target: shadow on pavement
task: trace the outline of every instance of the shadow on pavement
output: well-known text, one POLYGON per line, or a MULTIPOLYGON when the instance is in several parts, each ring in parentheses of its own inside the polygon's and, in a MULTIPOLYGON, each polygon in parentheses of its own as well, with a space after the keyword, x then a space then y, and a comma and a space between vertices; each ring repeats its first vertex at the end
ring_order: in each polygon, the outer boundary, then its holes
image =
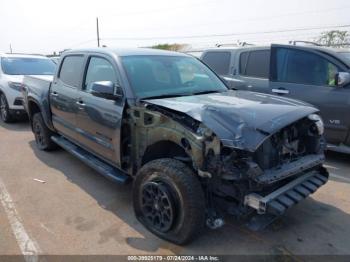
POLYGON ((17 120, 16 122, 10 123, 5 123, 0 120, 0 127, 1 127, 10 131, 22 132, 23 131, 28 131, 32 130, 30 128, 29 120, 25 119, 26 120, 17 120))
POLYGON ((344 164, 348 165, 350 168, 350 155, 348 154, 342 153, 331 151, 326 151, 326 159, 330 161, 344 164))
POLYGON ((338 182, 350 184, 350 155, 342 153, 327 151, 326 154, 326 162, 325 166, 328 170, 330 174, 330 180, 338 182))
MULTIPOLYGON (((347 238, 350 234, 350 215, 335 207, 309 198, 288 211, 286 215, 263 231, 255 232, 248 230, 243 223, 232 218, 227 218, 225 227, 215 230, 205 229, 203 233, 194 241, 185 247, 177 246, 162 240, 147 231, 135 218, 132 206, 132 185, 124 186, 112 183, 63 150, 52 152, 44 152, 37 149, 33 140, 29 144, 37 158, 47 165, 62 172, 68 180, 86 192, 95 199, 101 208, 110 211, 139 233, 142 237, 123 238, 119 232, 119 228, 115 227, 107 228, 99 233, 100 237, 98 243, 102 244, 109 240, 125 243, 134 248, 141 251, 154 252, 165 249, 177 254, 215 254, 219 255, 226 254, 239 254, 243 255, 256 254, 286 255, 292 258, 297 254, 350 254, 350 244, 347 238)), ((80 230, 89 230, 91 225, 82 218, 78 217, 66 221, 66 223, 81 223, 80 230)))

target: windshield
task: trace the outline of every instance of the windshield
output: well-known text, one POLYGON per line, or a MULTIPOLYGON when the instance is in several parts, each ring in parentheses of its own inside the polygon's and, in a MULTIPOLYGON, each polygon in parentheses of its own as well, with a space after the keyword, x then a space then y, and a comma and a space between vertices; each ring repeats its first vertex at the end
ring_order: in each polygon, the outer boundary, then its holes
POLYGON ((56 66, 50 59, 40 58, 23 58, 10 57, 6 58, 2 58, 1 63, 2 69, 5 74, 12 75, 53 75, 55 71, 56 66))
POLYGON ((203 64, 196 59, 191 57, 175 56, 127 56, 122 58, 122 62, 131 85, 137 97, 142 98, 162 96, 190 95, 192 94, 210 92, 222 92, 228 90, 225 86, 215 74, 203 64))

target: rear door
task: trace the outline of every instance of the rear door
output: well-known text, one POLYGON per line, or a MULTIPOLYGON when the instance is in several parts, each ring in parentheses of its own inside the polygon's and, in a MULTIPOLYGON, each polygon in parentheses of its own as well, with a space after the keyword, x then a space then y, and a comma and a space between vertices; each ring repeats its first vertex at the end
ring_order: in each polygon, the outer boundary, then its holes
POLYGON ((112 58, 99 54, 89 56, 87 63, 81 90, 79 90, 77 100, 78 107, 77 120, 77 126, 79 129, 79 135, 78 140, 81 145, 106 160, 119 165, 120 157, 120 133, 124 104, 124 99, 110 100, 92 95, 91 90, 92 83, 100 81, 111 81, 117 85, 120 79, 116 64, 112 58))
POLYGON ((214 72, 225 80, 228 87, 233 88, 237 85, 237 82, 232 77, 231 72, 232 70, 231 65, 232 55, 230 51, 226 50, 214 50, 210 51, 207 51, 202 55, 201 60, 214 71, 214 72))
POLYGON ((238 89, 243 89, 250 91, 265 93, 269 93, 269 81, 270 55, 270 47, 265 49, 252 50, 250 49, 240 51, 237 55, 235 64, 236 78, 244 82, 246 84, 241 86, 244 87, 238 89))
POLYGON ((50 103, 52 114, 52 119, 54 127, 62 134, 74 140, 76 139, 76 119, 77 107, 76 103, 78 96, 78 92, 77 90, 81 84, 84 67, 84 55, 66 55, 61 64, 59 71, 52 84, 50 94, 50 103))
POLYGON ((350 112, 349 95, 349 87, 339 87, 335 86, 335 77, 336 73, 347 70, 346 66, 333 57, 316 49, 292 46, 272 45, 271 54, 271 60, 270 89, 271 93, 289 97, 305 101, 319 108, 325 124, 327 142, 336 144, 344 142, 346 138, 350 124, 350 118, 348 114, 350 112))

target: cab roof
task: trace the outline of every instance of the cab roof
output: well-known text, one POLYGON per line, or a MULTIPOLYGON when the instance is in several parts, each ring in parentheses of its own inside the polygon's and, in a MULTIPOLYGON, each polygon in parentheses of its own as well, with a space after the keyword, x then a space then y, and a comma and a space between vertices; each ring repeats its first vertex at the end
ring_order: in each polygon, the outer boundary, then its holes
POLYGON ((170 56, 190 56, 179 52, 162 50, 150 48, 130 48, 124 49, 120 48, 116 49, 112 48, 90 48, 88 49, 78 49, 66 51, 63 53, 64 55, 68 54, 85 53, 99 53, 112 55, 121 56, 121 57, 126 56, 145 55, 149 55, 170 56))

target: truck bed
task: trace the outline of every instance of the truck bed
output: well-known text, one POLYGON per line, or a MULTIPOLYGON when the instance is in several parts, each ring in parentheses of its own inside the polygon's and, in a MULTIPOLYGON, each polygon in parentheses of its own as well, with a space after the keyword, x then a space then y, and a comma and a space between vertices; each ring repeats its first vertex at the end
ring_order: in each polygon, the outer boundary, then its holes
POLYGON ((23 81, 24 89, 23 88, 24 105, 26 110, 29 114, 29 100, 35 102, 41 109, 42 114, 45 122, 50 129, 54 129, 51 123, 51 116, 49 105, 49 95, 50 87, 54 77, 53 75, 31 75, 23 77, 23 81))
POLYGON ((31 75, 29 76, 24 76, 23 81, 23 82, 27 89, 28 88, 29 88, 34 91, 34 90, 44 88, 44 89, 48 89, 49 88, 51 83, 53 80, 53 76, 51 75, 31 75))

